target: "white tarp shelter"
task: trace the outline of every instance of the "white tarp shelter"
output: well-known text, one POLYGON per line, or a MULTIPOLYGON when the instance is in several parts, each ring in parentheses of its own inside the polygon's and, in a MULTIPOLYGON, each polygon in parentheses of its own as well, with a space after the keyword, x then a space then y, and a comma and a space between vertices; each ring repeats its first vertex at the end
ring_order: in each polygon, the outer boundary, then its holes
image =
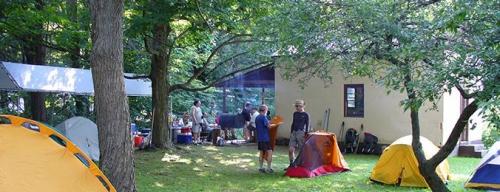
POLYGON ((75 144, 93 160, 99 161, 99 157, 100 153, 99 148, 98 134, 97 125, 93 122, 85 117, 81 117, 77 116, 66 120, 55 127, 58 131, 64 135, 75 144))
MULTIPOLYGON (((90 70, 73 68, 56 67, 52 66, 22 64, 18 63, 4 62, 0 61, 0 90, 13 91, 42 92, 63 92, 81 95, 94 95, 92 74, 90 70)), ((151 82, 140 79, 125 79, 126 94, 129 96, 152 96, 151 82)), ((133 76, 133 74, 125 74, 128 76, 133 76)))

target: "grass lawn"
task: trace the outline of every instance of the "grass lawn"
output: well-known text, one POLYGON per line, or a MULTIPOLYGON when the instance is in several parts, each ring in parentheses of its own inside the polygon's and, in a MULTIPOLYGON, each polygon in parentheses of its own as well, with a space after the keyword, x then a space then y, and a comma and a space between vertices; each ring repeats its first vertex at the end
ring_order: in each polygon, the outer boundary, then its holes
MULTIPOLYGON (((273 156, 273 168, 276 172, 272 174, 259 173, 257 169, 258 157, 256 146, 227 146, 223 147, 207 146, 181 146, 174 150, 136 151, 135 158, 137 187, 139 192, 170 191, 299 191, 431 191, 427 189, 400 187, 371 183, 368 178, 373 167, 379 156, 367 155, 357 155, 349 154, 344 157, 352 171, 348 172, 306 179, 299 179, 286 177, 283 170, 288 164, 287 148, 279 145, 273 156)), ((451 191, 475 191, 463 189, 463 184, 477 164, 480 159, 474 158, 451 157, 449 161, 452 172, 452 180, 448 185, 451 191)))

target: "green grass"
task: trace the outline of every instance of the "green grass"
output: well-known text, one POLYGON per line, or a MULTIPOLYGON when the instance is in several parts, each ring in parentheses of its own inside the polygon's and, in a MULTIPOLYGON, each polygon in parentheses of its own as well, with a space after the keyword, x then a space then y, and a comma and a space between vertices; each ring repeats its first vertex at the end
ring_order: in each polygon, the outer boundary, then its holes
MULTIPOLYGON (((257 171, 258 154, 255 146, 242 146, 238 147, 230 146, 221 147, 207 146, 182 146, 175 150, 139 151, 135 152, 136 162, 136 179, 139 192, 172 191, 431 191, 427 189, 419 188, 400 187, 371 183, 368 178, 373 167, 379 156, 367 155, 344 155, 352 171, 307 179, 290 178, 285 176, 283 170, 288 164, 287 148, 278 146, 273 157, 273 167, 276 173, 270 174, 262 174, 257 171)), ((452 157, 449 161, 453 176, 452 181, 447 185, 451 191, 468 191, 463 188, 463 184, 477 164, 481 159, 452 157)))

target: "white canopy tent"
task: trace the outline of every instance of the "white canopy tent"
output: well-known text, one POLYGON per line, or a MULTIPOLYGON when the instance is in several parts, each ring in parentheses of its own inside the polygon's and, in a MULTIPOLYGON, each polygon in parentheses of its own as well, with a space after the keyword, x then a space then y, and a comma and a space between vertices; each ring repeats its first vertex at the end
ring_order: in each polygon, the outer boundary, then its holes
MULTIPOLYGON (((0 90, 13 91, 42 92, 63 92, 81 95, 94 95, 92 74, 90 70, 39 65, 31 65, 18 63, 4 62, 0 61, 0 90)), ((129 96, 152 96, 151 82, 140 79, 125 79, 125 84, 126 94, 129 96)), ((131 76, 134 74, 125 74, 131 76)))

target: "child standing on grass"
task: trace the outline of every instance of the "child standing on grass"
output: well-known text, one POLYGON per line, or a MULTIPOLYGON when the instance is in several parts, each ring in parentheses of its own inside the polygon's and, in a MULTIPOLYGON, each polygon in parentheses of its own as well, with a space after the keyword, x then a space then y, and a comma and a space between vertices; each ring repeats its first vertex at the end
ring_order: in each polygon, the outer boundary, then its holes
POLYGON ((266 119, 266 114, 269 108, 265 105, 261 105, 258 110, 260 114, 256 117, 255 122, 257 135, 258 149, 260 151, 259 162, 259 171, 263 173, 267 172, 268 173, 272 173, 274 172, 271 166, 272 160, 272 150, 270 142, 269 129, 269 122, 267 118, 266 119), (263 168, 263 161, 266 160, 267 162, 267 170, 263 168))

